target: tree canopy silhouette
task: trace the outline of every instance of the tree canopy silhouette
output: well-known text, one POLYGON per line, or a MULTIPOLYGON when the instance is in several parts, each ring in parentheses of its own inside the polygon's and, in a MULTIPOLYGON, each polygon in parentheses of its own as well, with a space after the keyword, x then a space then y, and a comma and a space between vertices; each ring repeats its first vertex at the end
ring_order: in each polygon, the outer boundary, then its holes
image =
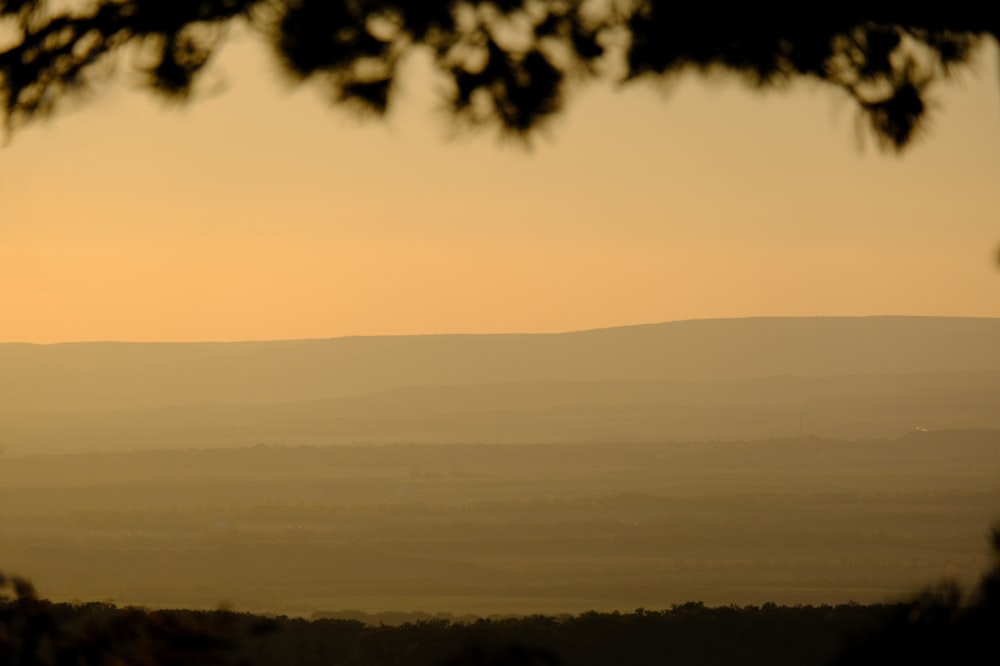
POLYGON ((992 564, 975 589, 965 593, 954 583, 947 583, 895 604, 785 607, 769 603, 760 606, 707 608, 702 602, 689 602, 661 611, 636 610, 632 613, 589 613, 559 617, 537 615, 453 623, 444 619, 367 627, 355 620, 267 618, 227 611, 147 611, 98 603, 79 605, 59 604, 39 598, 28 580, 0 575, 0 666, 94 666, 115 664, 240 666, 284 664, 439 664, 443 666, 556 666, 560 664, 718 664, 736 662, 750 664, 818 664, 876 666, 895 663, 923 665, 991 663, 988 655, 996 653, 997 629, 1000 625, 1000 524, 991 530, 992 564))
MULTIPOLYGON (((238 636, 235 632, 237 616, 225 612, 201 613, 190 611, 146 611, 134 608, 120 609, 108 604, 94 603, 76 607, 55 603, 38 597, 32 584, 26 579, 0 573, 0 666, 92 666, 114 664, 144 664, 150 666, 249 666, 250 662, 238 648, 238 636)), ((272 630, 271 623, 259 620, 247 628, 256 636, 272 630)))
POLYGON ((427 49, 448 82, 445 104, 455 119, 473 126, 492 125, 524 137, 561 111, 569 88, 598 77, 625 82, 670 77, 687 69, 733 72, 755 89, 781 85, 797 79, 812 79, 842 90, 855 102, 862 118, 885 149, 906 147, 926 123, 929 84, 968 64, 973 48, 986 37, 1000 35, 1000 13, 989 3, 834 3, 818 8, 752 4, 676 3, 652 0, 183 0, 87 0, 53 3, 42 0, 0 0, 0 23, 10 38, 0 52, 0 93, 8 132, 54 110, 67 98, 89 90, 96 79, 111 72, 112 59, 127 49, 147 88, 170 100, 185 101, 231 28, 241 22, 266 41, 290 78, 313 81, 327 90, 331 101, 381 115, 390 107, 400 63, 415 49, 427 49))
POLYGON ((997 630, 1000 626, 1000 523, 993 527, 990 537, 993 559, 992 566, 981 579, 976 589, 964 594, 956 583, 947 581, 925 590, 906 603, 897 607, 884 624, 868 634, 855 639, 843 649, 833 666, 878 666, 888 663, 902 663, 914 665, 973 664, 982 662, 984 655, 996 654, 997 630))

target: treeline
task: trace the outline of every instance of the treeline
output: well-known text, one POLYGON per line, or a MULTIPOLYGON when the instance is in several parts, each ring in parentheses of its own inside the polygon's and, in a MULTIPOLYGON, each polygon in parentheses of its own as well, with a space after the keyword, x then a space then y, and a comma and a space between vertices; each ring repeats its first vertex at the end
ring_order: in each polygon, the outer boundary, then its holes
POLYGON ((505 666, 562 665, 572 666, 682 664, 686 666, 778 665, 953 664, 986 663, 995 650, 1000 618, 1000 526, 992 530, 993 566, 968 595, 953 584, 943 584, 902 603, 869 605, 708 607, 696 601, 661 611, 638 609, 631 613, 586 613, 566 617, 536 616, 455 622, 441 618, 393 626, 369 626, 358 620, 269 617, 225 611, 148 611, 97 603, 77 605, 40 600, 28 580, 0 575, 0 666, 103 666, 111 664, 257 666, 505 666))
POLYGON ((835 658, 846 637, 871 629, 900 611, 892 605, 778 606, 709 608, 697 602, 662 611, 637 610, 631 613, 588 613, 568 617, 536 616, 456 622, 441 619, 371 627, 357 620, 274 618, 220 611, 145 611, 102 604, 54 604, 29 595, 0 604, 0 663, 4 666, 134 663, 162 666, 177 664, 251 664, 255 666, 362 666, 472 664, 656 665, 667 663, 693 665, 727 664, 821 666, 835 658))
POLYGON ((977 596, 974 604, 964 604, 946 589, 904 603, 872 605, 707 607, 700 603, 686 603, 661 612, 638 609, 631 613, 589 613, 564 617, 538 616, 457 622, 430 619, 396 626, 370 626, 356 620, 273 618, 223 611, 146 611, 103 604, 57 604, 37 599, 24 581, 13 582, 14 594, 0 603, 0 666, 81 666, 128 663, 164 666, 203 664, 234 666, 517 666, 550 665, 583 666, 675 664, 689 666, 743 664, 751 666, 912 663, 965 663, 994 640, 999 618, 996 594, 997 572, 993 572, 993 599, 977 596))

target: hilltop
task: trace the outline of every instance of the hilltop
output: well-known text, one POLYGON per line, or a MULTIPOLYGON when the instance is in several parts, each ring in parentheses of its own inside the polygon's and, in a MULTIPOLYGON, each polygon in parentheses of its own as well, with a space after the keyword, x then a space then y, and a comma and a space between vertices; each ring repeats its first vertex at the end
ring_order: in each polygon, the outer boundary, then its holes
POLYGON ((393 336, 291 341, 215 343, 75 343, 51 345, 0 344, 0 439, 7 453, 271 444, 618 441, 761 438, 806 435, 853 438, 898 436, 911 429, 999 428, 1000 420, 1000 319, 911 317, 815 317, 686 321, 557 334, 393 336))

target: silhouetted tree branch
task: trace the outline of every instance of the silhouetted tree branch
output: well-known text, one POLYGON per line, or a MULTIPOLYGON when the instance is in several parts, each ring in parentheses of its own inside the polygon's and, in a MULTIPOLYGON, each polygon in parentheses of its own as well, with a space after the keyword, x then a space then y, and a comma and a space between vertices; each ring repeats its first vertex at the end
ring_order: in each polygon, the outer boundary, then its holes
POLYGON ((234 23, 242 22, 267 41, 291 79, 312 81, 326 88, 332 101, 381 115, 390 106, 400 62, 417 47, 427 49, 450 84, 446 102, 454 118, 474 126, 493 125, 521 137, 528 134, 562 110, 569 85, 600 77, 626 82, 669 77, 686 70, 735 72, 753 87, 777 86, 804 77, 840 88, 856 102, 860 114, 884 147, 897 150, 906 146, 925 123, 928 85, 967 63, 974 48, 984 37, 1000 35, 998 12, 990 3, 840 3, 791 9, 754 3, 673 3, 651 0, 416 0, 83 0, 71 10, 50 8, 44 0, 0 0, 0 20, 13 37, 0 53, 0 92, 8 131, 54 110, 64 99, 89 90, 95 78, 111 70, 103 65, 128 47, 148 89, 171 100, 185 100, 234 23))

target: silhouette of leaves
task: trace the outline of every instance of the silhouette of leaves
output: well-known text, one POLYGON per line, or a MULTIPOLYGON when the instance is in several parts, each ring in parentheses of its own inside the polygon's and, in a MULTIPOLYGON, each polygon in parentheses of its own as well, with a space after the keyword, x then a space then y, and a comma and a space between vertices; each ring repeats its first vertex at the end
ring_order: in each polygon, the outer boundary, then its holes
POLYGON ((0 666, 44 666, 117 664, 135 663, 153 666, 186 666, 193 664, 228 666, 244 666, 247 662, 237 649, 229 615, 220 612, 207 615, 133 609, 99 608, 82 624, 71 615, 65 618, 66 608, 38 598, 30 582, 20 577, 7 577, 0 574, 0 666))
POLYGON ((946 581, 917 595, 907 603, 900 605, 884 625, 869 633, 845 648, 836 664, 860 665, 893 663, 922 664, 962 664, 979 663, 984 656, 995 652, 996 631, 1000 626, 1000 525, 993 528, 990 537, 994 561, 992 567, 983 577, 975 590, 965 596, 954 582, 946 581))
POLYGON ((986 4, 868 6, 857 2, 831 6, 822 11, 752 4, 716 5, 705 3, 677 4, 654 0, 422 0, 418 3, 390 0, 102 0, 52 7, 40 0, 0 1, 0 22, 16 36, 0 53, 0 92, 7 131, 52 112, 64 99, 92 89, 94 81, 110 69, 97 66, 133 45, 153 63, 140 66, 146 87, 170 100, 186 100, 233 22, 242 21, 269 43, 289 76, 296 81, 315 79, 331 89, 330 101, 381 115, 390 107, 399 61, 415 48, 429 49, 440 72, 450 80, 449 107, 456 118, 473 125, 491 125, 524 137, 563 109, 568 74, 578 81, 608 75, 599 64, 621 56, 626 64, 622 82, 672 76, 687 69, 734 72, 753 87, 767 87, 806 77, 836 86, 852 97, 881 145, 897 151, 908 145, 926 123, 928 84, 953 73, 968 60, 981 38, 1000 34, 996 12, 986 4))

